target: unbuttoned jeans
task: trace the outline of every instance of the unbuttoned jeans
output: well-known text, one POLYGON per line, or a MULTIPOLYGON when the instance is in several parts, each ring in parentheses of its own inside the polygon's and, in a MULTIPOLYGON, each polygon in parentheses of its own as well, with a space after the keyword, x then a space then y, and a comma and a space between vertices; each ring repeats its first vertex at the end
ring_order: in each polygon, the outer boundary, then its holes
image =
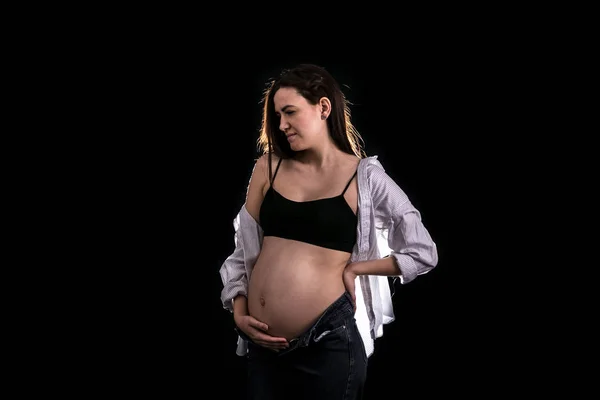
POLYGON ((290 340, 290 346, 286 349, 278 352, 256 345, 241 330, 237 331, 248 343, 247 365, 248 369, 248 400, 355 400, 362 399, 367 369, 367 358, 364 345, 356 324, 352 302, 349 293, 345 292, 340 298, 330 305, 313 326, 298 338, 290 340))

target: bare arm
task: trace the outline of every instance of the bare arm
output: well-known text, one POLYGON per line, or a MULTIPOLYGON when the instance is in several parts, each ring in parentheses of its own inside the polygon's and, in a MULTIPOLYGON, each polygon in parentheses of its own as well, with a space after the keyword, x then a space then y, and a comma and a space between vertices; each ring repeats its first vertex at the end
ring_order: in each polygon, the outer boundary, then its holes
POLYGON ((401 276, 401 271, 394 257, 385 257, 378 259, 356 262, 348 264, 345 269, 343 275, 343 279, 346 289, 353 299, 354 306, 355 310, 356 308, 355 280, 357 276, 362 275, 398 276, 401 276))
POLYGON ((251 216, 260 224, 259 215, 261 206, 267 186, 269 182, 268 175, 268 159, 267 155, 262 155, 257 161, 254 168, 247 191, 246 202, 246 208, 251 216))
MULTIPOLYGON (((235 325, 254 341, 253 342, 264 347, 277 351, 289 347, 286 338, 275 337, 268 334, 268 326, 264 323, 257 320, 249 314, 247 303, 247 299, 245 295, 237 295, 233 301, 233 310, 235 325)), ((262 203, 267 186, 269 181, 268 176, 268 157, 264 154, 256 162, 248 187, 245 206, 249 214, 260 224, 259 216, 262 203)))
MULTIPOLYGON (((259 213, 263 198, 264 189, 268 182, 268 159, 266 155, 262 155, 256 162, 249 183, 246 196, 246 208, 249 214, 259 223, 259 213)), ((234 318, 249 315, 247 304, 247 299, 245 295, 239 295, 234 298, 233 307, 234 318)))
POLYGON ((247 300, 246 296, 242 295, 237 295, 233 300, 233 309, 234 319, 238 318, 239 317, 246 316, 249 314, 247 304, 247 300))
MULTIPOLYGON (((247 296, 248 280, 246 274, 246 262, 255 262, 255 258, 260 250, 260 245, 255 249, 256 242, 250 248, 251 255, 244 249, 244 245, 242 240, 244 236, 242 232, 243 219, 248 220, 252 219, 258 225, 258 216, 263 197, 262 193, 268 181, 267 176, 267 157, 263 156, 256 162, 247 188, 246 201, 244 205, 236 217, 234 223, 235 231, 235 249, 231 254, 223 263, 219 271, 223 284, 223 288, 221 292, 221 300, 225 309, 234 312, 233 306, 235 302, 234 299, 247 296), (250 255, 250 259, 246 258, 250 255)), ((236 306, 238 314, 244 314, 245 302, 239 302, 236 306)), ((260 233, 254 232, 259 236, 250 240, 256 239, 260 241, 260 233)))
POLYGON ((356 276, 361 275, 369 275, 392 276, 401 276, 401 271, 397 264, 396 260, 392 257, 384 257, 384 258, 352 263, 345 268, 356 276))

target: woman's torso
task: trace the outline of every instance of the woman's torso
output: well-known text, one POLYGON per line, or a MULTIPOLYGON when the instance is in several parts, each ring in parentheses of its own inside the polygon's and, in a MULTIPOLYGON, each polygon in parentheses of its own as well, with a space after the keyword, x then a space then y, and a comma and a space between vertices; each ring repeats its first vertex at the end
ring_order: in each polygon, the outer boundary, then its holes
MULTIPOLYGON (((251 315, 269 326, 268 334, 292 339, 299 336, 313 324, 329 305, 342 295, 345 290, 342 275, 351 255, 349 244, 325 247, 305 241, 269 235, 266 230, 261 252, 254 267, 249 284, 248 299, 248 307, 251 315)), ((280 202, 284 202, 291 207, 309 207, 309 211, 337 213, 346 217, 344 231, 337 234, 348 238, 347 231, 352 228, 356 232, 356 219, 351 227, 349 217, 355 217, 357 208, 357 188, 353 174, 357 167, 357 161, 347 163, 335 173, 318 175, 318 180, 308 174, 304 176, 288 165, 281 166, 276 173, 272 189, 266 188, 264 195, 278 196, 280 202)), ((326 225, 314 226, 318 230, 326 229, 326 225)), ((291 232, 295 231, 283 228, 285 220, 280 230, 291 232)), ((336 236, 333 229, 332 236, 336 236)), ((321 242, 325 235, 321 235, 321 242)))

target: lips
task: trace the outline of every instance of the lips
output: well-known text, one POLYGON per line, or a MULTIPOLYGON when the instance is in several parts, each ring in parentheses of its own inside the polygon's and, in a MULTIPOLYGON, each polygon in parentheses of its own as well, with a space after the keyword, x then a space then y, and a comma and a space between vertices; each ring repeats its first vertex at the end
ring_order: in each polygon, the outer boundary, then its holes
POLYGON ((298 135, 294 133, 295 134, 292 134, 286 135, 288 141, 292 140, 298 135))

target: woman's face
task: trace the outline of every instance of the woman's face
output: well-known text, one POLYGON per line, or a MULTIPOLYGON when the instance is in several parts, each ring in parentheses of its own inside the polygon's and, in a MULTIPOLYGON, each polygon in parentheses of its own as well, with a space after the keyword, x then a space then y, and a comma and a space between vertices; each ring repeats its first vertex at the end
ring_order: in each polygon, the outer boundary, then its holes
POLYGON ((305 150, 315 146, 325 138, 327 134, 327 127, 326 120, 321 118, 323 108, 321 104, 312 105, 302 96, 297 92, 295 88, 283 87, 278 89, 274 96, 274 102, 275 112, 279 119, 279 128, 286 136, 292 150, 297 151, 305 150))

